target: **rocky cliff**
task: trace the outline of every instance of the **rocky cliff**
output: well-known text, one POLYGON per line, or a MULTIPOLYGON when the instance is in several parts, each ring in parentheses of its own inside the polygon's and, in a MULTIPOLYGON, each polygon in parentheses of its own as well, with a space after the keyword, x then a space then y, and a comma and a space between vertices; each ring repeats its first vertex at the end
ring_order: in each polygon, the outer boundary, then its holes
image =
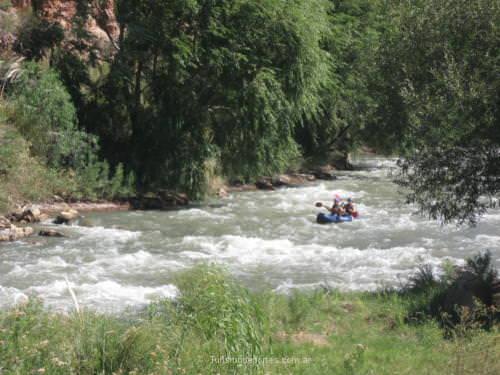
POLYGON ((86 30, 97 39, 105 41, 116 40, 119 34, 119 29, 114 12, 115 6, 114 0, 96 1, 88 1, 87 3, 76 0, 12 0, 13 6, 17 9, 24 9, 30 7, 37 13, 39 17, 52 22, 59 23, 66 32, 71 32, 76 15, 84 19, 86 30))

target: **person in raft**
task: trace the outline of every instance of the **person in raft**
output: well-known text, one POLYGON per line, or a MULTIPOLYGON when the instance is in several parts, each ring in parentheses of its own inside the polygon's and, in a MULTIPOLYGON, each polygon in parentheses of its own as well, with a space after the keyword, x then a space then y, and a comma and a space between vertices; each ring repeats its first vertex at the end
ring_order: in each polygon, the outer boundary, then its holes
POLYGON ((345 211, 346 214, 353 216, 355 216, 356 211, 354 206, 352 198, 349 197, 347 200, 347 204, 346 202, 343 207, 345 211))
POLYGON ((339 196, 335 196, 335 198, 332 207, 329 209, 332 214, 335 214, 341 216, 345 215, 346 211, 345 210, 341 204, 341 200, 339 196))

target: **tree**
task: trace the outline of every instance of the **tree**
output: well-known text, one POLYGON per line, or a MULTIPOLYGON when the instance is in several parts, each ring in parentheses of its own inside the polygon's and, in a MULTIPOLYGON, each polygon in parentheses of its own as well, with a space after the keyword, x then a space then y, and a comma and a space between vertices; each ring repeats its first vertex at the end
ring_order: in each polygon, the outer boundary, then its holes
POLYGON ((250 1, 206 0, 156 1, 122 0, 117 2, 117 18, 122 31, 116 56, 112 62, 109 74, 95 92, 87 107, 86 127, 99 134, 104 141, 104 151, 110 155, 120 155, 137 173, 143 188, 178 188, 196 195, 204 190, 207 165, 217 165, 218 172, 232 178, 250 179, 259 175, 283 171, 300 153, 292 134, 304 115, 312 117, 319 109, 319 92, 328 69, 328 55, 319 45, 328 28, 327 10, 331 4, 323 0, 296 0, 288 2, 277 0, 250 1), (111 138, 118 141, 107 142, 111 138))
POLYGON ((396 142, 397 147, 402 145, 404 158, 400 160, 401 173, 397 180, 403 186, 409 189, 408 201, 417 203, 422 211, 445 222, 457 219, 461 223, 466 222, 475 223, 479 215, 496 204, 495 197, 500 190, 500 118, 499 114, 500 80, 500 34, 499 30, 500 2, 493 0, 445 0, 430 0, 423 2, 402 3, 398 10, 396 28, 399 32, 388 37, 384 44, 386 73, 392 77, 387 80, 393 83, 384 108, 389 119, 399 117, 400 121, 387 124, 377 130, 387 132, 395 130, 402 142, 396 142))

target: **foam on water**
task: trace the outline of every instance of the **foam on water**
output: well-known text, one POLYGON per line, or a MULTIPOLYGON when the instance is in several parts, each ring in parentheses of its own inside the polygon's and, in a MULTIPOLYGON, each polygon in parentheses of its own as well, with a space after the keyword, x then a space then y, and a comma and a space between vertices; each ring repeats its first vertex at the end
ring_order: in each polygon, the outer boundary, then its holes
MULTIPOLYGON (((173 285, 165 285, 157 287, 147 287, 121 284, 115 281, 107 280, 91 284, 89 283, 78 284, 74 282, 69 283, 70 287, 78 297, 79 304, 86 306, 99 306, 101 311, 117 312, 127 307, 144 305, 160 298, 174 298, 178 292, 177 288, 173 285)), ((48 305, 58 309, 67 309, 72 307, 72 303, 69 299, 69 287, 65 280, 58 280, 48 284, 30 287, 26 292, 27 296, 33 294, 40 297, 46 301, 48 305), (65 298, 65 303, 61 305, 61 298, 65 298)))
POLYGON ((0 245, 0 307, 11 306, 34 294, 44 299, 47 304, 57 309, 71 309, 73 305, 65 279, 67 277, 81 305, 107 311, 118 311, 133 306, 141 306, 157 298, 173 298, 177 292, 173 282, 177 273, 199 263, 215 263, 223 265, 250 288, 270 287, 276 291, 286 293, 294 289, 316 288, 322 285, 347 290, 368 290, 401 284, 422 264, 431 264, 436 268, 445 260, 458 263, 480 250, 487 249, 491 251, 496 264, 500 266, 499 210, 490 211, 476 228, 458 228, 454 225, 444 226, 414 214, 414 208, 407 205, 387 177, 388 172, 394 165, 394 160, 372 159, 361 162, 362 170, 339 173, 338 180, 301 188, 292 188, 269 192, 258 191, 232 195, 223 201, 224 205, 166 212, 122 212, 89 214, 87 220, 93 223, 94 227, 73 226, 61 228, 68 237, 63 239, 44 239, 0 245), (316 214, 322 210, 313 206, 318 201, 330 204, 335 194, 354 198, 361 214, 360 218, 350 223, 335 225, 319 225, 315 223, 316 214))

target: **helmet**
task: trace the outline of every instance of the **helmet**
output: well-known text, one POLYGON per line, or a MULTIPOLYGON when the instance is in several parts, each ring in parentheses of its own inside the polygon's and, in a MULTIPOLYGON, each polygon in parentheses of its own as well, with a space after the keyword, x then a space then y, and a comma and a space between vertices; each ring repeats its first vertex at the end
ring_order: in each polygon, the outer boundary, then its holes
POLYGON ((352 202, 353 200, 350 196, 347 200, 347 202, 352 202))

